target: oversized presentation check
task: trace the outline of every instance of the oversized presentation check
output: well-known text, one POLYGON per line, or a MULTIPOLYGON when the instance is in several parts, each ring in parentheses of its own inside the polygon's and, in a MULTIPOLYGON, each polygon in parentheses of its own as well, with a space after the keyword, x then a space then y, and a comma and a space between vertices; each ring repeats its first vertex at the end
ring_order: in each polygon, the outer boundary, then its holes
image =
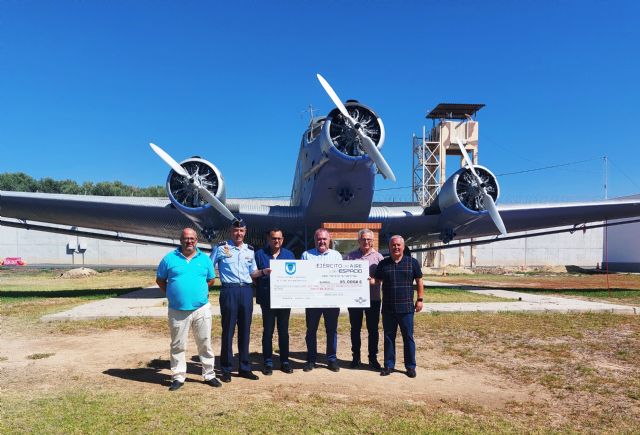
POLYGON ((272 271, 270 276, 271 308, 321 308, 344 307, 359 307, 366 308, 370 306, 369 265, 367 261, 360 260, 322 263, 309 260, 271 260, 270 265, 272 271))

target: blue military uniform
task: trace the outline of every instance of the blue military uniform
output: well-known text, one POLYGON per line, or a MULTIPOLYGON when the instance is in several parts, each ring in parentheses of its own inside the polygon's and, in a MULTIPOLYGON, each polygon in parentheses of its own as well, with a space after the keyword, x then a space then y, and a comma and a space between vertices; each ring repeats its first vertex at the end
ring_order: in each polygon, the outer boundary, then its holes
POLYGON ((221 367, 223 372, 228 374, 232 371, 233 359, 232 343, 236 324, 238 328, 238 350, 240 363, 239 370, 243 372, 250 372, 249 351, 250 329, 253 310, 253 290, 251 286, 252 280, 250 274, 257 269, 253 247, 244 243, 238 247, 230 240, 218 244, 211 256, 214 265, 218 267, 222 287, 220 295, 220 306, 222 322, 221 353, 221 367))

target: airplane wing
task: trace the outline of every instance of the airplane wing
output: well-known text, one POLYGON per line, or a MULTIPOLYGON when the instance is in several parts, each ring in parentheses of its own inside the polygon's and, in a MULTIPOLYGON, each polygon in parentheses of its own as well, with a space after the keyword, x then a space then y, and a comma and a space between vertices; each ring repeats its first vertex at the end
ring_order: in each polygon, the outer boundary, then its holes
MULTIPOLYGON (((0 191, 0 225, 120 241, 175 246, 182 228, 193 227, 200 233, 200 240, 207 240, 195 223, 176 209, 167 198, 94 196, 0 191)), ((298 208, 288 206, 282 201, 231 200, 226 204, 236 216, 245 220, 249 228, 260 229, 278 226, 284 228, 297 227, 302 218, 298 208)), ((210 239, 211 244, 225 239, 226 233, 221 230, 210 239)), ((221 229, 226 229, 228 224, 224 223, 221 229)))
MULTIPOLYGON (((640 196, 636 198, 609 200, 577 203, 555 203, 524 205, 506 205, 498 208, 506 227, 510 233, 572 225, 577 226, 592 222, 636 217, 640 216, 640 196)), ((478 235, 484 235, 495 234, 495 229, 490 219, 484 218, 462 227, 459 232, 460 238, 478 237, 478 235)))
MULTIPOLYGON (((178 236, 182 228, 195 226, 193 222, 173 207, 167 198, 112 197, 14 192, 0 191, 0 225, 41 230, 113 240, 163 245, 176 245, 178 236)), ((464 239, 500 234, 488 213, 482 213, 470 219, 456 221, 449 218, 441 210, 430 211, 411 204, 399 205, 390 204, 372 206, 368 222, 382 223, 381 234, 403 234, 409 243, 418 244, 440 241, 444 232, 452 230, 452 239, 464 239)), ((550 228, 571 225, 578 226, 591 222, 636 217, 640 216, 640 195, 633 197, 603 201, 571 203, 555 203, 524 205, 506 205, 498 207, 500 214, 509 233, 550 228)), ((263 232, 275 226, 281 228, 291 235, 302 234, 306 223, 302 213, 297 207, 287 206, 285 201, 231 200, 226 204, 234 214, 246 221, 249 228, 254 230, 255 243, 259 243, 263 232)), ((226 234, 220 232, 211 242, 223 240, 226 234)))
MULTIPOLYGON (((601 201, 566 203, 547 203, 524 205, 505 205, 497 207, 509 234, 519 232, 552 228, 564 226, 580 226, 587 223, 618 219, 632 218, 640 216, 640 195, 630 197, 601 201)), ((459 213, 450 218, 446 216, 446 210, 437 209, 433 210, 426 209, 423 214, 421 208, 413 206, 373 206, 371 214, 381 217, 383 233, 404 235, 409 243, 421 244, 441 241, 445 233, 449 232, 450 240, 466 239, 485 236, 498 235, 499 231, 491 217, 488 213, 473 214, 469 213, 467 217, 459 213)))

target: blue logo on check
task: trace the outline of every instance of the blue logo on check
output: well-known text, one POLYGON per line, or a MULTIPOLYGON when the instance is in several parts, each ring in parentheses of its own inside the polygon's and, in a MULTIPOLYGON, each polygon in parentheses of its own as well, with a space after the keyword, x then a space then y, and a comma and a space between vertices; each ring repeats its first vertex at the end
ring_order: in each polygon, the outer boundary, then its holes
POLYGON ((292 275, 295 274, 296 270, 296 263, 292 262, 288 262, 286 263, 285 264, 285 271, 288 275, 292 275))

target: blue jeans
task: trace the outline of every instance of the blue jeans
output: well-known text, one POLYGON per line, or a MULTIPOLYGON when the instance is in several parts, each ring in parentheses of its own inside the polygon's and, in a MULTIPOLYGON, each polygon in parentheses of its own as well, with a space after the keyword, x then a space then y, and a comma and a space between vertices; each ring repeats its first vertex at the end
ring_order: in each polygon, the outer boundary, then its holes
POLYGON ((290 309, 272 309, 266 304, 261 304, 263 325, 262 346, 264 366, 268 367, 272 367, 273 363, 272 359, 273 355, 272 341, 275 327, 277 321, 278 337, 278 342, 280 353, 280 363, 289 363, 289 327, 290 309))
POLYGON ((382 318, 384 337, 384 368, 394 368, 396 360, 395 343, 398 325, 402 333, 404 348, 404 356, 405 368, 411 368, 415 369, 416 365, 415 353, 416 351, 415 342, 413 337, 414 323, 414 312, 406 313, 396 313, 382 311, 382 318))
POLYGON ((363 320, 363 315, 366 316, 366 324, 368 335, 368 356, 369 360, 377 360, 379 337, 379 326, 381 301, 370 301, 370 308, 348 308, 351 328, 352 356, 354 360, 360 360, 361 346, 361 332, 363 320))
POLYGON ((319 326, 320 318, 324 316, 325 329, 327 337, 326 350, 326 354, 328 362, 336 361, 337 357, 337 330, 340 308, 307 308, 305 312, 306 314, 306 325, 307 329, 305 339, 307 347, 307 361, 313 363, 317 362, 317 331, 319 326))
POLYGON ((249 350, 250 331, 253 309, 253 291, 252 287, 248 285, 232 287, 227 287, 223 286, 220 293, 220 305, 222 329, 221 346, 221 367, 223 372, 228 373, 232 372, 233 360, 233 355, 232 346, 236 323, 238 328, 238 339, 239 371, 250 371, 249 350))

